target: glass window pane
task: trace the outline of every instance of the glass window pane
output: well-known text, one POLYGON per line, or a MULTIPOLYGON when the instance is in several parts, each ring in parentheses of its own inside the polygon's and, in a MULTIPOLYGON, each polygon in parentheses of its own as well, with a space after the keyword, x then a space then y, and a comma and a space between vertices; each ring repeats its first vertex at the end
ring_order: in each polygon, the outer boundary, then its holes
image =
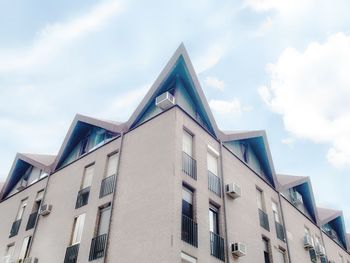
POLYGON ((218 175, 218 161, 217 157, 210 153, 208 153, 207 156, 208 170, 212 173, 216 175, 218 175))
POLYGON ((27 236, 29 237, 26 237, 23 241, 18 260, 24 260, 27 255, 27 252, 31 238, 31 236, 27 236))
POLYGON ((257 194, 257 205, 260 210, 264 210, 263 207, 263 196, 262 196, 263 194, 261 190, 257 189, 256 188, 257 192, 256 190, 257 194))
POLYGON ((192 219, 193 219, 193 192, 189 189, 185 187, 183 187, 183 193, 182 210, 182 214, 183 214, 188 217, 192 219))
POLYGON ((73 232, 72 240, 71 245, 73 245, 79 243, 80 243, 83 230, 85 217, 85 214, 82 214, 75 218, 73 232))
POLYGON ((110 217, 111 210, 110 205, 104 208, 100 208, 99 222, 98 233, 96 234, 101 235, 106 234, 108 233, 110 217))
POLYGON ((16 220, 22 219, 25 209, 27 205, 27 199, 23 200, 22 199, 17 215, 16 220))
POLYGON ((83 180, 82 189, 87 188, 85 187, 90 187, 92 183, 92 180, 94 172, 94 165, 92 165, 90 166, 85 168, 84 172, 84 176, 83 180))
POLYGON ((193 156, 193 136, 186 131, 184 129, 183 136, 183 152, 184 152, 190 156, 193 156))
POLYGON ((116 174, 117 167, 118 165, 118 153, 114 154, 108 157, 108 159, 107 172, 106 177, 112 176, 112 175, 116 174))
POLYGON ((215 210, 211 208, 209 210, 209 225, 210 231, 216 234, 219 234, 218 223, 218 214, 217 210, 215 210))

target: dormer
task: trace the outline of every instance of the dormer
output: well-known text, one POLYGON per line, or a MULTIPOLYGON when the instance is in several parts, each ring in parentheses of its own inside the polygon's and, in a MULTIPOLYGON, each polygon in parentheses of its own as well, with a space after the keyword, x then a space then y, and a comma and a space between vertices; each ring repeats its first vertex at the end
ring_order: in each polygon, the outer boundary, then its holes
POLYGON ((295 207, 307 217, 311 220, 317 225, 317 213, 312 188, 311 182, 309 177, 299 176, 283 175, 279 174, 277 177, 279 185, 279 190, 286 199, 295 207))
POLYGON ((346 250, 348 249, 348 245, 347 234, 345 228, 344 219, 342 211, 338 210, 334 210, 325 208, 321 208, 317 208, 319 219, 319 223, 323 232, 329 237, 346 250))
POLYGON ((47 176, 51 171, 51 166, 55 159, 55 156, 49 155, 28 154, 18 153, 13 163, 11 170, 7 179, 1 190, 0 196, 1 200, 7 197, 25 189, 39 180, 47 176))
POLYGON ((178 106, 191 117, 201 126, 214 136, 218 137, 218 128, 202 89, 186 50, 183 44, 181 44, 154 83, 140 104, 130 118, 127 124, 127 128, 131 129, 141 124, 155 116, 176 105, 178 106), (164 103, 159 104, 160 100, 164 103))
POLYGON ((253 131, 241 132, 228 132, 222 133, 221 138, 225 147, 234 154, 240 159, 255 172, 268 183, 274 187, 276 186, 276 180, 274 168, 270 151, 265 131, 253 131))
POLYGON ((122 129, 122 125, 115 122, 97 119, 81 115, 77 115, 74 119, 57 156, 54 166, 55 170, 67 165, 84 155, 103 145, 112 139, 120 134, 122 129))

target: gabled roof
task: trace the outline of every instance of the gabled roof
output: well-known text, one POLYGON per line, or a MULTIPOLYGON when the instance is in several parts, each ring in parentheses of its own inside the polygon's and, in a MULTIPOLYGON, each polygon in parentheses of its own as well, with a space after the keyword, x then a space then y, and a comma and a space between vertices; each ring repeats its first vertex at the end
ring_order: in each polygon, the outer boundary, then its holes
POLYGON ((333 223, 334 227, 335 227, 340 239, 342 240, 340 240, 344 245, 347 250, 348 248, 348 237, 346 231, 343 214, 344 213, 340 210, 336 210, 325 208, 317 207, 318 214, 319 218, 319 222, 320 226, 322 226, 329 223, 333 223))
POLYGON ((120 133, 122 132, 125 126, 125 124, 108 120, 100 119, 95 118, 86 116, 79 114, 77 114, 74 119, 66 135, 62 145, 59 151, 55 161, 53 165, 53 170, 57 169, 57 165, 63 160, 61 160, 66 150, 66 148, 70 143, 71 141, 76 139, 75 136, 79 128, 79 124, 87 124, 91 126, 94 126, 99 127, 111 132, 120 133))
POLYGON ((316 207, 316 204, 310 178, 306 176, 300 176, 286 175, 278 174, 277 177, 279 187, 278 191, 283 192, 291 188, 296 187, 298 191, 302 196, 303 198, 304 205, 317 224, 318 224, 318 211, 316 207))
POLYGON ((180 76, 186 80, 191 91, 191 96, 203 115, 205 120, 209 127, 210 131, 214 136, 218 136, 219 132, 217 125, 208 103, 202 89, 194 69, 184 45, 182 43, 177 49, 148 92, 127 122, 127 129, 129 129, 136 125, 139 120, 148 108, 148 107, 154 100, 156 96, 160 94, 169 82, 170 80, 180 76))
POLYGON ((230 131, 220 132, 220 139, 224 142, 228 142, 240 140, 248 140, 258 153, 260 155, 263 157, 266 163, 267 167, 271 172, 271 178, 274 185, 277 189, 278 184, 277 183, 277 179, 270 149, 266 133, 264 130, 257 130, 253 131, 233 131, 235 132, 230 131))
POLYGON ((9 193, 16 184, 21 178, 20 176, 22 175, 23 169, 31 165, 40 169, 48 173, 52 172, 52 165, 54 161, 56 156, 52 155, 33 154, 25 153, 17 153, 8 176, 5 183, 4 183, 0 193, 0 200, 9 193))

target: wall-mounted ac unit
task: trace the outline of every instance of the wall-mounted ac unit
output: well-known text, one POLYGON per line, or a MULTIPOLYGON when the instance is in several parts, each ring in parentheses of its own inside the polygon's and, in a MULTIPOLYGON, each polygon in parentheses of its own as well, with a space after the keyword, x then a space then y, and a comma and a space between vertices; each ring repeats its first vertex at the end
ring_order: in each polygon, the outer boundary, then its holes
POLYGON ((236 184, 232 183, 231 184, 227 184, 226 187, 226 194, 230 196, 230 197, 234 199, 240 197, 242 194, 241 187, 236 184))
POLYGON ((18 186, 17 185, 17 190, 20 191, 27 187, 28 183, 26 180, 21 180, 18 186))
POLYGON ((247 253, 247 249, 246 245, 240 242, 236 242, 238 243, 231 243, 230 245, 231 249, 231 253, 235 256, 240 257, 245 256, 247 253))
POLYGON ((157 97, 156 96, 156 100, 155 105, 163 110, 169 109, 171 107, 175 104, 175 99, 173 95, 167 91, 157 97))
POLYGON ((38 263, 38 259, 37 258, 29 257, 30 258, 26 258, 23 263, 38 263))
POLYGON ((307 233, 304 237, 304 248, 309 249, 314 248, 314 242, 312 237, 308 234, 307 233))
POLYGON ((302 204, 303 203, 303 199, 301 194, 299 192, 295 191, 293 191, 291 195, 293 204, 297 206, 298 205, 302 204))
POLYGON ((320 244, 316 244, 316 254, 320 256, 321 256, 321 257, 326 255, 325 250, 325 248, 320 244))
POLYGON ((45 216, 49 215, 50 214, 52 209, 52 205, 46 204, 44 205, 42 205, 40 211, 40 215, 45 216))

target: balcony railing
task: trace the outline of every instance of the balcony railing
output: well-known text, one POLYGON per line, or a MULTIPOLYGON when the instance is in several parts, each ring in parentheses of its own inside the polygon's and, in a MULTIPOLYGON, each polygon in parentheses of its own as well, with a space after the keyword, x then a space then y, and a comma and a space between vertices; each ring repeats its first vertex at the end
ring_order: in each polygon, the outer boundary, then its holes
POLYGON ((77 245, 73 245, 67 248, 66 251, 64 262, 65 263, 76 263, 77 261, 78 254, 79 250, 79 244, 75 244, 77 245))
POLYGON ((34 228, 38 215, 38 211, 35 212, 31 214, 30 215, 27 223, 26 230, 30 230, 30 229, 34 228))
POLYGON ((91 245, 90 249, 89 260, 90 261, 100 258, 104 257, 105 253, 107 238, 107 234, 103 234, 92 239, 91 245))
POLYGON ((277 235, 277 238, 283 241, 285 241, 285 235, 283 225, 277 222, 275 222, 276 231, 277 235))
POLYGON ((192 219, 184 215, 182 215, 182 229, 181 236, 182 240, 190 244, 195 247, 198 247, 198 232, 197 223, 192 219))
POLYGON ((102 180, 101 184, 100 193, 99 197, 101 198, 110 194, 113 193, 115 186, 116 179, 116 175, 112 175, 112 176, 107 177, 102 180))
POLYGON ((77 197, 75 209, 76 207, 76 209, 86 205, 88 202, 90 190, 90 187, 85 187, 87 188, 82 189, 79 191, 77 197))
POLYGON ((225 255, 224 251, 225 247, 224 243, 224 239, 220 236, 212 232, 210 232, 210 249, 211 255, 223 261, 225 261, 225 255))
POLYGON ((9 237, 12 237, 17 235, 21 224, 21 219, 14 221, 11 228, 9 237))
POLYGON ((193 179, 197 180, 197 175, 196 160, 191 157, 191 156, 184 152, 183 151, 182 158, 182 171, 186 174, 193 178, 193 179))
POLYGON ((221 197, 221 179, 216 175, 209 171, 208 172, 208 186, 209 190, 210 190, 216 194, 220 197, 221 197))
POLYGON ((265 212, 260 209, 258 209, 259 213, 260 226, 267 230, 268 231, 270 231, 268 216, 265 212))

